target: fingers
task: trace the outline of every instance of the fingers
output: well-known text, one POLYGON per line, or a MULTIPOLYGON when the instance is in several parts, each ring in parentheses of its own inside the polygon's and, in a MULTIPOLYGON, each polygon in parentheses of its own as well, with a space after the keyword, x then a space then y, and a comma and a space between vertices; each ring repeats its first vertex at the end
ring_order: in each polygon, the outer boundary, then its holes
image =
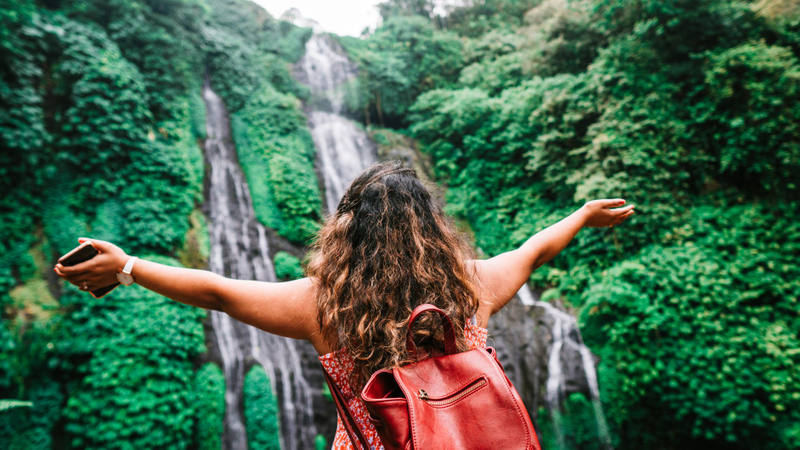
POLYGON ((96 265, 96 257, 91 259, 72 266, 64 266, 60 263, 56 264, 55 268, 62 273, 67 276, 72 276, 85 273, 91 271, 96 265))
POLYGON ((616 218, 609 227, 612 227, 618 225, 634 214, 634 211, 632 205, 631 208, 625 213, 616 218))
POLYGON ((622 208, 618 208, 613 210, 613 213, 617 215, 617 217, 628 213, 633 210, 635 205, 629 205, 627 206, 622 208))
POLYGON ((78 279, 66 280, 71 284, 75 286, 82 291, 92 291, 108 285, 110 283, 101 283, 99 279, 93 278, 88 278, 84 279, 78 279))
POLYGON ((632 208, 629 212, 619 217, 616 222, 619 223, 623 222, 624 221, 628 218, 633 215, 635 211, 632 208))
POLYGON ((601 207, 605 208, 609 208, 622 205, 625 204, 625 200, 620 198, 616 199, 606 199, 598 200, 599 203, 601 207))
POLYGON ((68 279, 73 278, 77 275, 81 275, 86 273, 85 272, 79 273, 70 273, 68 274, 63 271, 67 269, 68 268, 58 264, 54 267, 54 270, 58 276, 64 279, 68 279))
POLYGON ((62 270, 67 269, 71 267, 64 267, 59 264, 53 269, 59 277, 74 285, 81 287, 84 280, 87 282, 93 278, 91 271, 87 271, 72 273, 67 274, 62 270))
POLYGON ((79 243, 82 243, 88 240, 91 241, 91 245, 100 252, 102 253, 110 250, 112 244, 110 242, 96 239, 82 238, 78 239, 79 243))

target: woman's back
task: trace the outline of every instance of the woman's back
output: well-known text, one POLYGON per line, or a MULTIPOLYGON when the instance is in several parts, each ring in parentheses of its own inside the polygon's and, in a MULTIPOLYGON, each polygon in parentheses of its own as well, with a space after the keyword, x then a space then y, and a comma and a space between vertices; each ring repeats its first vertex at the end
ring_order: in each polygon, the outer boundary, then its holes
MULTIPOLYGON (((317 323, 320 335, 315 347, 320 355, 346 348, 362 383, 375 371, 411 362, 405 350, 408 320, 413 309, 423 303, 434 304, 448 314, 456 328, 456 345, 463 351, 469 348, 463 331, 471 316, 479 312, 479 295, 469 261, 474 258, 474 253, 464 235, 459 232, 453 220, 445 215, 441 205, 431 194, 413 170, 398 163, 372 165, 352 182, 312 243, 306 273, 315 285, 317 323)), ((434 326, 435 317, 421 317, 414 332, 415 338, 423 345, 439 348, 443 341, 439 327, 434 326)))

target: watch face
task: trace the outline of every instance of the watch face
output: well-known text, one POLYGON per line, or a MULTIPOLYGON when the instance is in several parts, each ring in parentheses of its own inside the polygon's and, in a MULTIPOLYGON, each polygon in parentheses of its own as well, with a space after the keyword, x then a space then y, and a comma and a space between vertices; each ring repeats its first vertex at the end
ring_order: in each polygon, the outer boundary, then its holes
POLYGON ((127 286, 129 286, 134 283, 134 279, 131 274, 126 274, 122 272, 118 272, 116 276, 119 282, 127 286))

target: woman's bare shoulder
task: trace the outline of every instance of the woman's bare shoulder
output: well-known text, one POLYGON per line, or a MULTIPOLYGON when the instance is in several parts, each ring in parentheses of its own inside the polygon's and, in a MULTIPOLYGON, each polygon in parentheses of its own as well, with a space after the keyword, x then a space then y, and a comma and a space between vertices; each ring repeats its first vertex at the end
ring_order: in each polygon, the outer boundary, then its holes
POLYGON ((498 274, 492 273, 492 267, 488 264, 486 260, 471 259, 466 261, 469 274, 472 276, 473 284, 479 303, 477 314, 478 325, 487 328, 489 318, 503 307, 502 300, 497 296, 498 286, 498 274))
POLYGON ((302 278, 304 284, 303 301, 308 307, 303 309, 309 310, 309 316, 307 320, 310 325, 308 341, 312 344, 319 355, 323 355, 338 350, 338 347, 333 343, 327 342, 321 331, 318 320, 318 310, 317 291, 319 287, 318 279, 311 277, 302 278))

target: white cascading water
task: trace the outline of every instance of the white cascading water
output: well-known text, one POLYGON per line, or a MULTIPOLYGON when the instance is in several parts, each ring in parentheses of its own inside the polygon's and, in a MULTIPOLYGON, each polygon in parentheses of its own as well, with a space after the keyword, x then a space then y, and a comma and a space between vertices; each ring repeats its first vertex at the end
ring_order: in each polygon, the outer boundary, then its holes
POLYGON ((607 425, 601 404, 599 388, 594 361, 591 351, 584 344, 575 318, 569 314, 558 309, 549 303, 537 300, 526 282, 517 294, 523 304, 536 307, 542 308, 545 314, 552 319, 552 341, 549 348, 547 367, 548 373, 546 388, 546 399, 553 424, 554 433, 560 449, 566 448, 561 420, 561 403, 565 394, 565 380, 561 352, 565 345, 577 349, 581 356, 581 366, 586 377, 595 414, 599 439, 608 450, 612 448, 607 425))
POLYGON ((365 169, 377 160, 374 147, 367 134, 357 123, 343 116, 346 91, 349 84, 357 75, 357 69, 330 36, 323 34, 314 34, 306 44, 306 53, 296 66, 298 78, 310 88, 313 99, 309 102, 308 123, 317 150, 325 188, 327 210, 334 212, 347 186, 365 169))
MULTIPOLYGON (((314 439, 317 433, 313 418, 311 390, 303 372, 297 347, 298 341, 273 335, 238 321, 223 312, 211 311, 211 322, 221 355, 226 382, 226 403, 223 439, 223 450, 243 450, 248 447, 242 411, 243 407, 242 396, 246 361, 256 362, 264 368, 277 398, 280 411, 281 449, 288 450, 314 448, 314 439)), ((210 87, 207 79, 202 91, 207 111, 207 139, 205 143, 205 156, 210 168, 210 180, 205 208, 208 217, 211 248, 209 267, 211 271, 230 278, 273 282, 277 280, 269 253, 269 244, 265 228, 256 220, 247 183, 239 164, 231 134, 229 117, 224 102, 210 87)))

